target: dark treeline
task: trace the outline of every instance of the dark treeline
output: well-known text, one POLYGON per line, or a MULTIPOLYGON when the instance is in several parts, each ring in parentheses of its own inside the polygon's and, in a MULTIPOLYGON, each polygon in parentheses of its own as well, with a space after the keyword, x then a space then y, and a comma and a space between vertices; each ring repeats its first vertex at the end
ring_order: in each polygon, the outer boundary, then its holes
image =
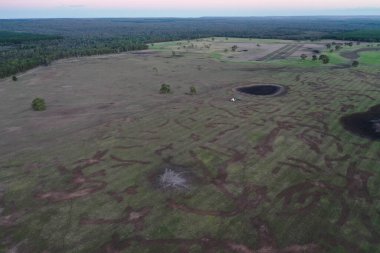
POLYGON ((25 71, 40 65, 47 65, 55 60, 64 58, 116 53, 134 50, 146 49, 147 45, 140 41, 134 39, 122 38, 96 38, 92 39, 68 38, 63 39, 48 40, 36 41, 27 41, 15 44, 3 44, 0 48, 0 76, 1 78, 16 74, 16 73, 25 71))
POLYGON ((364 41, 380 41, 380 17, 276 17, 216 18, 154 18, 112 19, 60 19, 0 20, 0 31, 9 31, 0 34, 0 77, 5 77, 40 65, 47 64, 54 60, 67 57, 114 53, 147 48, 146 43, 217 36, 223 37, 268 38, 304 40, 317 40, 326 38, 359 40, 364 41))

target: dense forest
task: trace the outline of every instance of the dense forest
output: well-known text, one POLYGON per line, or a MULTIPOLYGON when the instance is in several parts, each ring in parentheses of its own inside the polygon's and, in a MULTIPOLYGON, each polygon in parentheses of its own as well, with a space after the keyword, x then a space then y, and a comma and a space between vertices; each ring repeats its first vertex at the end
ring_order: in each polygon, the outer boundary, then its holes
POLYGON ((44 19, 0 20, 0 62, 0 78, 9 76, 19 72, 25 71, 39 65, 45 65, 56 59, 71 57, 122 52, 147 48, 146 44, 155 42, 216 36, 227 37, 293 39, 297 40, 342 39, 364 41, 380 41, 380 17, 268 17, 216 18, 206 17, 204 18, 164 18, 98 19, 44 19))

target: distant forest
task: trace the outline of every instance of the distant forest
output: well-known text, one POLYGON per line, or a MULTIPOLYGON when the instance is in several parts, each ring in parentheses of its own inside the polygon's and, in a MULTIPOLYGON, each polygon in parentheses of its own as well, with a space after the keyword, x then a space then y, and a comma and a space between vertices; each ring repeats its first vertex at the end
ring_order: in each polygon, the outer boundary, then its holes
POLYGON ((277 17, 207 18, 153 18, 109 19, 34 19, 12 20, 0 20, 0 78, 7 77, 40 65, 46 65, 56 59, 72 57, 123 52, 127 51, 145 49, 148 43, 186 39, 191 39, 216 36, 221 37, 263 38, 305 40, 339 39, 376 42, 380 42, 380 17, 277 17))

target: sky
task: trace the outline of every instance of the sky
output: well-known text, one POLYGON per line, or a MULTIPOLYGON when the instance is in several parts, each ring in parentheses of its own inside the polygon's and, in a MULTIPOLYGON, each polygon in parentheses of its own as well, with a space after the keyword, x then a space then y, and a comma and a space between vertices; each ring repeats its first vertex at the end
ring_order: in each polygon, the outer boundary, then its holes
POLYGON ((0 0, 0 18, 62 18, 91 17, 190 17, 213 16, 293 16, 316 15, 380 15, 380 0, 272 0, 174 0, 0 0))

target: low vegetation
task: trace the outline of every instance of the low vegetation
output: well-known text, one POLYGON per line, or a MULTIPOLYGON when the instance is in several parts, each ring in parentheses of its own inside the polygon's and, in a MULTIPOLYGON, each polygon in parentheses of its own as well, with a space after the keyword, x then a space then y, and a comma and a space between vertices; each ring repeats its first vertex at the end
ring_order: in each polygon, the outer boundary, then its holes
POLYGON ((354 67, 358 67, 359 65, 359 61, 356 60, 352 62, 352 66, 354 67))
POLYGON ((197 91, 195 87, 193 86, 191 86, 190 89, 190 95, 196 95, 197 93, 197 91))
POLYGON ((171 89, 170 85, 164 83, 164 84, 161 85, 160 92, 162 94, 167 94, 171 93, 171 89))
POLYGON ((32 102, 32 109, 35 111, 42 111, 46 110, 46 104, 44 99, 40 98, 35 98, 32 102))

